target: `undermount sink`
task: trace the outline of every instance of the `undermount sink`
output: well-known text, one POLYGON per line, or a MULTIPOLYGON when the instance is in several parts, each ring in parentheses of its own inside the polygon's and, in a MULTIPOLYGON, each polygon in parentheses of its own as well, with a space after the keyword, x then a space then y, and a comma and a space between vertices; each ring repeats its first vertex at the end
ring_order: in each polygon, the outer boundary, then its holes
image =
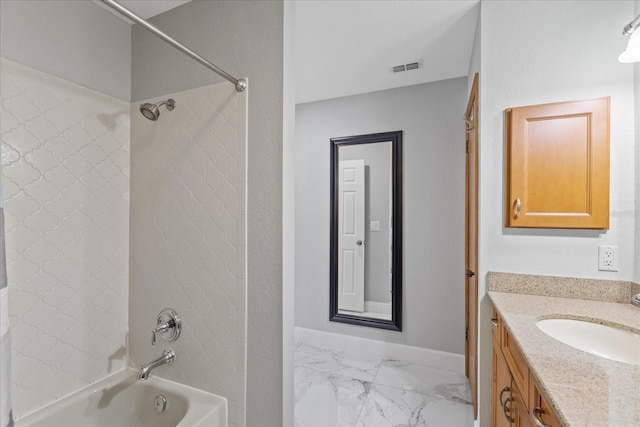
POLYGON ((549 336, 570 346, 603 358, 630 364, 640 365, 640 335, 622 329, 579 320, 554 318, 537 321, 536 326, 549 336))

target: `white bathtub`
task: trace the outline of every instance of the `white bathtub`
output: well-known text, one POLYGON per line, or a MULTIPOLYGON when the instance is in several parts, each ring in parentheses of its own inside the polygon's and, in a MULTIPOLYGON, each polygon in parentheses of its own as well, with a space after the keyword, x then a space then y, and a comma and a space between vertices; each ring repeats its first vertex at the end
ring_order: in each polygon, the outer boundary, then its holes
POLYGON ((16 427, 204 427, 227 427, 227 402, 225 398, 180 384, 153 376, 145 381, 137 381, 136 376, 137 372, 132 369, 125 369, 49 405, 16 421, 16 427), (167 400, 167 410, 158 414, 155 410, 154 398, 161 393, 167 400))

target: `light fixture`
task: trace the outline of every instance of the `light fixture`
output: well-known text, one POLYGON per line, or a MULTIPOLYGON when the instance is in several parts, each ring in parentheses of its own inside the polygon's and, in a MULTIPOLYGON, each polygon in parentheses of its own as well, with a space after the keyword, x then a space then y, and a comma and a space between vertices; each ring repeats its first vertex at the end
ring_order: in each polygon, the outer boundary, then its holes
POLYGON ((631 34, 626 50, 619 56, 618 61, 624 63, 631 63, 640 62, 640 15, 624 27, 623 31, 623 35, 631 34))

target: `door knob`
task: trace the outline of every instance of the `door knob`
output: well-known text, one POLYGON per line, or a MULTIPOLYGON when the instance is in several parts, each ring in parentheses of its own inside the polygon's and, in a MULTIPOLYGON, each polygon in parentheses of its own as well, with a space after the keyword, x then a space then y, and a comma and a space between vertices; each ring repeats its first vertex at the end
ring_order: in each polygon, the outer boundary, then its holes
POLYGON ((362 246, 364 242, 361 240, 359 240, 355 243, 359 246, 362 246))

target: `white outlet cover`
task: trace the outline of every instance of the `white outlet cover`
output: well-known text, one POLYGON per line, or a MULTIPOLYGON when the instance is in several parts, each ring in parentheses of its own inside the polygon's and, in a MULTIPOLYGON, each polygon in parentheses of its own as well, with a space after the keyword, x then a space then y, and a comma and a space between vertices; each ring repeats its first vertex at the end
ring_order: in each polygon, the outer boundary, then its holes
POLYGON ((618 252, 617 254, 618 246, 612 246, 600 245, 598 253, 598 270, 603 271, 618 271, 618 252))

